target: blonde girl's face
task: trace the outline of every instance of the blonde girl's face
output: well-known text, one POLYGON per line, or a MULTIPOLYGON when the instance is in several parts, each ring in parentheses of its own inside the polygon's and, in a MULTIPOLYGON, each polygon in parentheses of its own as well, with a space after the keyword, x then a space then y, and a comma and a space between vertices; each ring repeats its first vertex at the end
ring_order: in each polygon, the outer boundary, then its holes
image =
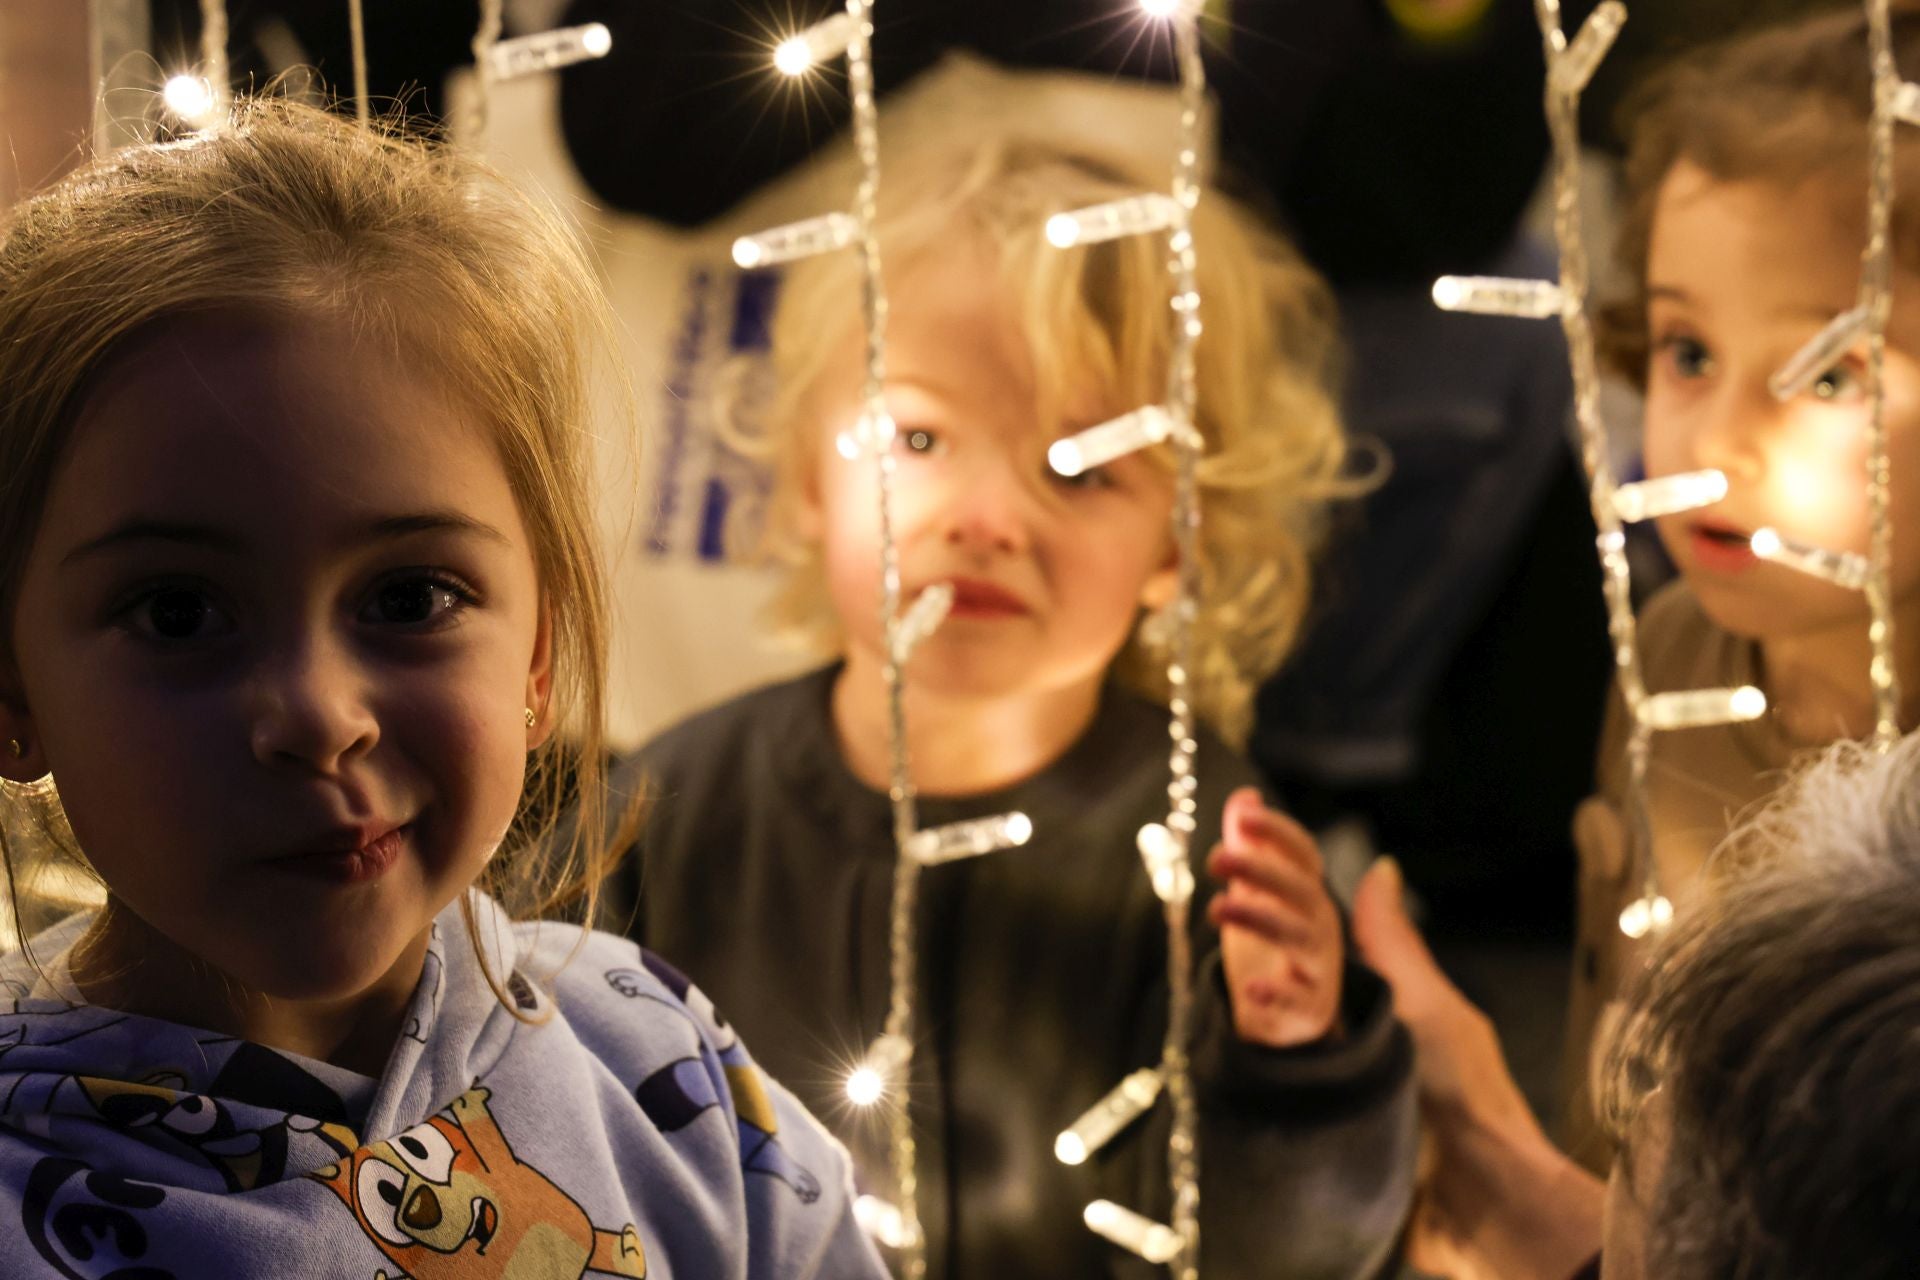
MULTIPOLYGON (((1651 352, 1645 414, 1645 455, 1651 476, 1717 467, 1728 477, 1728 496, 1714 506, 1660 519, 1661 539, 1709 616, 1728 631, 1765 640, 1865 621, 1863 596, 1752 556, 1746 541, 1761 526, 1816 547, 1863 554, 1868 550, 1866 353, 1864 344, 1843 356, 1812 388, 1784 404, 1768 391, 1768 378, 1832 318, 1855 304, 1865 226, 1859 195, 1836 178, 1815 179, 1791 190, 1759 182, 1724 182, 1683 161, 1667 177, 1657 200, 1650 244, 1648 282, 1651 352)), ((1920 586, 1920 522, 1906 517, 1920 470, 1920 283, 1899 272, 1885 364, 1889 445, 1892 464, 1895 595, 1911 600, 1920 586)))
POLYGON ((397 361, 320 322, 210 318, 165 322, 116 359, 80 411, 30 551, 13 624, 20 697, 41 764, 51 769, 80 846, 141 931, 211 967, 206 977, 285 999, 342 1000, 369 989, 417 951, 430 920, 473 880, 512 819, 534 737, 522 709, 544 705, 548 643, 530 543, 497 453, 473 416, 397 361))
MULTIPOLYGON (((1060 477, 1047 466, 1046 450, 1055 438, 1136 406, 1092 402, 1068 407, 1073 420, 1065 425, 1040 422, 1031 356, 989 259, 964 247, 901 272, 890 283, 885 400, 897 426, 894 519, 905 603, 936 582, 952 584, 956 602, 947 620, 907 666, 908 683, 950 696, 992 699, 1097 685, 1131 633, 1141 607, 1162 603, 1172 595, 1171 478, 1138 453, 1076 478, 1060 477)), ((830 593, 854 661, 880 661, 880 539, 874 466, 869 457, 848 460, 837 451, 836 435, 860 420, 861 343, 852 337, 811 401, 817 433, 807 525, 822 546, 830 593)))

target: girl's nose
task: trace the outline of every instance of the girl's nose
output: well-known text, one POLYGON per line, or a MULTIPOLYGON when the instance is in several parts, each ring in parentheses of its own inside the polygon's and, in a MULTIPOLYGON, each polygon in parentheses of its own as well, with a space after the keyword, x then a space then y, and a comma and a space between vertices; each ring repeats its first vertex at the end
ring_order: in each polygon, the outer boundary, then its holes
POLYGON ((1760 474, 1764 461, 1760 438, 1781 408, 1763 384, 1755 388, 1739 388, 1730 381, 1703 405, 1693 433, 1693 461, 1697 467, 1719 469, 1731 480, 1752 480, 1760 474))
POLYGON ((257 760, 269 766, 331 776, 349 761, 367 753, 379 737, 378 722, 362 695, 360 681, 350 658, 324 639, 309 639, 263 661, 255 674, 250 745, 257 760))
POLYGON ((954 476, 945 503, 946 541, 955 548, 976 553, 1018 554, 1028 548, 1031 537, 1031 500, 1009 466, 998 463, 968 469, 954 476))

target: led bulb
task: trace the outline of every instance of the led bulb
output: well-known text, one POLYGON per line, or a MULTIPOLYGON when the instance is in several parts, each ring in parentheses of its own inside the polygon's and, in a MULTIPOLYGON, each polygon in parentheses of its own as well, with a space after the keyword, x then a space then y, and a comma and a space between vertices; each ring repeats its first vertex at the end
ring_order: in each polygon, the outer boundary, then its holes
POLYGON ((1155 1264, 1163 1264, 1172 1260, 1180 1251, 1180 1237, 1173 1229, 1106 1200, 1097 1200, 1087 1205, 1082 1216, 1089 1229, 1115 1244, 1155 1264))
POLYGON ((181 74, 170 77, 162 88, 162 101, 169 112, 182 121, 197 126, 206 122, 213 114, 215 102, 212 86, 206 78, 195 75, 181 74))
POLYGON ((1710 469, 1676 474, 1619 486, 1613 492, 1613 504, 1616 515, 1623 523, 1635 523, 1708 506, 1725 498, 1728 488, 1725 473, 1710 469))
POLYGON ((852 242, 858 233, 858 223, 852 216, 838 211, 774 228, 737 239, 732 246, 733 259, 742 269, 754 269, 783 263, 839 249, 852 242))
POLYGON ((1006 814, 958 822, 915 832, 905 843, 905 852, 924 867, 981 855, 1025 844, 1032 836, 1032 821, 1022 812, 1015 811, 1006 814))
POLYGON ((1578 94, 1586 88, 1597 68, 1615 42, 1627 18, 1626 6, 1618 0, 1605 0, 1589 16, 1573 40, 1552 58, 1553 85, 1563 93, 1578 94))
POLYGON ((490 57, 493 74, 496 80, 506 80, 554 70, 606 56, 612 45, 611 31, 599 22, 546 31, 502 41, 492 46, 490 57))
POLYGON ((1045 224, 1045 236, 1051 244, 1062 249, 1121 238, 1125 236, 1163 231, 1173 226, 1179 217, 1179 206, 1169 195, 1148 193, 1054 215, 1045 224))
POLYGON ((1171 18, 1182 9, 1182 0, 1140 0, 1140 7, 1149 16, 1158 19, 1171 18))
POLYGON ((1837 552, 1788 539, 1770 527, 1763 527, 1750 535, 1750 548, 1758 558, 1783 565, 1850 590, 1864 590, 1870 575, 1869 563, 1866 557, 1855 553, 1837 552))
POLYGON ((1892 107, 1894 114, 1900 121, 1912 125, 1920 125, 1920 84, 1910 81, 1903 81, 1894 94, 1892 107))
POLYGON ((895 632, 895 662, 904 664, 915 648, 935 631, 950 613, 956 592, 951 582, 939 582, 924 588, 901 620, 895 632))
POLYGON ((1132 452, 1163 442, 1175 433, 1176 419, 1164 406, 1150 405, 1056 441, 1048 450, 1048 463, 1052 470, 1063 476, 1076 476, 1132 452))
POLYGON ((1833 367, 1846 352, 1865 336, 1870 324, 1870 315, 1866 307, 1858 306, 1838 315, 1782 365, 1769 379, 1769 389, 1777 399, 1784 402, 1799 396, 1833 367))
POLYGON ((1195 885, 1195 880, 1187 860, 1187 843, 1175 835, 1168 825, 1148 823, 1137 832, 1136 843, 1156 895, 1167 903, 1183 903, 1191 898, 1195 885))
POLYGON ((887 1034, 877 1038, 869 1048, 865 1058, 849 1073, 844 1087, 849 1101, 859 1107, 869 1107, 880 1101, 902 1076, 911 1058, 911 1045, 903 1037, 887 1034))
POLYGON ((915 1240, 915 1236, 898 1207, 870 1194, 861 1194, 854 1200, 853 1211, 856 1222, 868 1235, 884 1248, 903 1249, 915 1240))
POLYGON ((1557 284, 1550 281, 1501 277, 1449 276, 1437 278, 1432 288, 1432 298, 1442 310, 1537 319, 1559 316, 1565 305, 1564 293, 1557 284))
POLYGON ((1765 713, 1768 705, 1764 693, 1753 685, 1728 688, 1714 688, 1663 693, 1648 697, 1641 703, 1638 718, 1641 724, 1652 730, 1669 730, 1714 726, 1755 720, 1765 713))
POLYGON ((1131 1073, 1117 1086, 1078 1118, 1069 1129, 1058 1135, 1055 1145, 1056 1158, 1063 1164, 1077 1165, 1102 1148, 1136 1119, 1152 1107, 1162 1088, 1163 1078, 1159 1069, 1143 1068, 1131 1073))
POLYGON ((780 42, 774 52, 774 64, 780 72, 790 77, 801 76, 818 65, 843 55, 851 43, 855 30, 854 18, 844 11, 827 18, 797 35, 780 42))
POLYGON ((1659 894, 1649 894, 1630 903, 1621 913, 1618 924, 1622 934, 1631 939, 1638 940, 1657 930, 1665 929, 1673 920, 1673 908, 1669 899, 1659 894))

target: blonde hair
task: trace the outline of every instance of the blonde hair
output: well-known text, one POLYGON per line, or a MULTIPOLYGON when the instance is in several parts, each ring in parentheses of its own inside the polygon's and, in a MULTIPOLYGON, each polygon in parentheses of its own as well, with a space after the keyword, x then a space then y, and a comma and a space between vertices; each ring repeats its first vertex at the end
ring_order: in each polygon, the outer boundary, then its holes
MULTIPOLYGON (((25 558, 73 423, 95 380, 132 338, 173 317, 222 311, 267 316, 322 316, 348 325, 360 338, 404 350, 409 361, 462 397, 490 429, 532 544, 541 593, 552 623, 554 733, 530 758, 519 817, 479 882, 517 917, 570 909, 591 920, 599 885, 623 839, 605 814, 603 706, 610 627, 591 487, 585 353, 606 325, 596 280, 564 224, 459 151, 405 135, 396 123, 369 127, 287 100, 240 101, 229 126, 184 142, 136 147, 100 160, 13 211, 0 242, 0 571, 0 672, 17 669, 10 636, 25 558), (570 805, 580 816, 550 849, 540 839, 570 805)), ((0 787, 0 858, 12 890, 23 891, 61 854, 85 867, 50 785, 0 787)), ((510 1011, 518 1008, 487 964, 465 894, 468 930, 492 988, 510 1011)), ((15 935, 26 949, 25 913, 16 911, 15 935)))
MULTIPOLYGON (((1330 290, 1284 241, 1216 192, 1207 192, 1194 215, 1204 334, 1197 346, 1198 422, 1208 455, 1202 464, 1201 593, 1193 676, 1196 708, 1223 736, 1244 739, 1254 690, 1288 652, 1307 604, 1324 499, 1351 488, 1339 479, 1346 450, 1336 406, 1337 350, 1330 290)), ((1173 283, 1160 237, 1138 237, 1062 251, 1045 241, 1044 224, 1052 214, 1136 193, 1165 180, 1165 174, 1141 176, 1031 142, 993 141, 923 151, 885 174, 878 227, 887 272, 896 280, 925 258, 970 243, 987 247, 1033 357, 1042 422, 1053 422, 1072 391, 1096 385, 1115 403, 1138 406, 1163 400, 1169 360, 1169 307, 1173 283)), ((783 284, 772 332, 773 393, 766 412, 729 430, 738 447, 771 461, 775 473, 761 549, 789 571, 771 618, 784 633, 821 652, 838 652, 843 633, 829 605, 819 547, 800 535, 799 517, 819 432, 831 428, 808 415, 808 397, 853 330, 858 284, 850 254, 803 262, 783 284)), ((1167 695, 1164 658, 1135 636, 1116 659, 1115 673, 1125 684, 1163 701, 1167 695)), ((1152 456, 1170 472, 1173 451, 1162 446, 1152 456)))

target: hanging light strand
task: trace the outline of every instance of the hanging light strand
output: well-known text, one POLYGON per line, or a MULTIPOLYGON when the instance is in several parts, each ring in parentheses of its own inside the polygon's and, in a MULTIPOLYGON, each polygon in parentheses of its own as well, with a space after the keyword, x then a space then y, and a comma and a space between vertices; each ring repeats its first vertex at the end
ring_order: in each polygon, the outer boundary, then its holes
MULTIPOLYGON (((902 1048, 897 1070, 900 1087, 892 1094, 887 1117, 898 1213, 899 1273, 905 1280, 922 1280, 926 1271, 924 1239, 917 1211, 916 1149, 909 1096, 914 1044, 917 944, 914 925, 922 864, 916 854, 917 811, 906 738, 902 654, 901 580, 893 520, 895 454, 882 440, 868 449, 877 482, 881 569, 881 621, 884 638, 884 678, 888 709, 891 803, 896 854, 890 917, 890 993, 884 1033, 902 1048)), ((865 351, 863 390, 866 422, 890 423, 884 402, 884 342, 887 312, 877 225, 880 158, 871 48, 873 0, 847 0, 846 56, 852 107, 853 140, 861 172, 852 214, 858 231, 853 241, 859 259, 865 351)))
POLYGON ((368 68, 363 8, 364 0, 349 0, 350 39, 354 100, 356 119, 363 125, 368 123, 370 114, 368 68))
POLYGON ((1890 474, 1886 421, 1885 336, 1891 309, 1892 263, 1889 231, 1894 190, 1893 153, 1895 127, 1903 88, 1893 56, 1889 0, 1866 0, 1874 95, 1870 137, 1869 237, 1863 259, 1861 306, 1866 311, 1868 351, 1867 386, 1869 449, 1867 482, 1870 528, 1866 597, 1869 609, 1870 675, 1876 710, 1875 744, 1882 752, 1891 748, 1899 737, 1898 712, 1900 694, 1894 656, 1894 620, 1892 612, 1890 474))
POLYGON ((485 132, 490 118, 494 85, 497 78, 494 51, 500 43, 504 27, 504 0, 479 0, 480 21, 470 46, 473 58, 475 79, 475 97, 468 114, 466 136, 477 144, 485 132))
POLYGON ((209 86, 211 100, 208 118, 216 121, 226 119, 231 98, 231 76, 228 56, 229 24, 224 0, 201 0, 201 71, 209 86))

